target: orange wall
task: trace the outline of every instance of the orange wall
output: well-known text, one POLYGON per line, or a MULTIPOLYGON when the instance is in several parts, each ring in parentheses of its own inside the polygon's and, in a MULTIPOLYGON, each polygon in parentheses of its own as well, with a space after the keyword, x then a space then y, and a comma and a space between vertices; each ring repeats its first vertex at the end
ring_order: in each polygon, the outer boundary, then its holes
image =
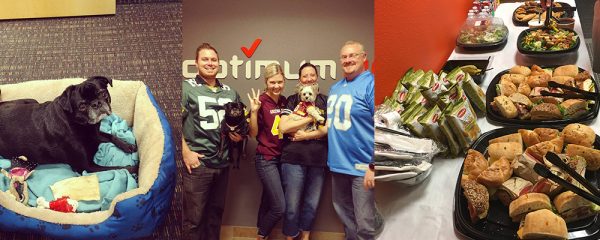
POLYGON ((455 47, 455 42, 460 26, 465 22, 468 11, 472 6, 473 0, 400 0, 375 0, 375 15, 374 19, 375 31, 375 48, 373 72, 376 76, 375 91, 375 105, 381 104, 385 96, 391 96, 397 82, 410 67, 414 66, 416 70, 421 68, 425 71, 432 70, 437 73, 443 66, 455 47))

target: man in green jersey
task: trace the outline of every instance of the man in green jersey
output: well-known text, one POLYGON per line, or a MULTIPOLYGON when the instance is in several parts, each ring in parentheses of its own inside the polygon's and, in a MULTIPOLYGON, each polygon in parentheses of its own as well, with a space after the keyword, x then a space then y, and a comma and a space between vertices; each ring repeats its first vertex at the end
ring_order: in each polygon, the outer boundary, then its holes
MULTIPOLYGON (((219 239, 221 220, 223 214, 229 174, 228 148, 228 141, 225 146, 222 158, 217 158, 221 140, 220 123, 225 115, 223 105, 233 101, 241 101, 239 94, 233 89, 219 82, 216 78, 219 68, 219 60, 217 51, 209 44, 203 43, 196 50, 196 63, 199 73, 196 78, 186 80, 182 83, 183 125, 182 156, 188 172, 183 174, 183 231, 184 239, 219 239)), ((236 142, 242 140, 242 136, 230 132, 229 137, 236 142)))

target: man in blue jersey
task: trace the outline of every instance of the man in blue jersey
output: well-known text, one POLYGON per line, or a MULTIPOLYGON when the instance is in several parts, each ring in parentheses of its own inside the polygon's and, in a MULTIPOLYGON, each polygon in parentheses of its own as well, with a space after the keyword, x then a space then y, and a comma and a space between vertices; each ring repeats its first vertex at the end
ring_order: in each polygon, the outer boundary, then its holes
POLYGON ((366 54, 361 43, 354 41, 348 41, 343 47, 340 54, 341 65, 346 77, 332 86, 330 90, 327 105, 327 124, 329 149, 328 153, 328 165, 332 173, 332 186, 334 207, 345 228, 345 239, 351 240, 358 239, 374 239, 374 172, 369 166, 373 159, 374 149, 374 124, 373 120, 374 108, 374 75, 365 69, 366 54))

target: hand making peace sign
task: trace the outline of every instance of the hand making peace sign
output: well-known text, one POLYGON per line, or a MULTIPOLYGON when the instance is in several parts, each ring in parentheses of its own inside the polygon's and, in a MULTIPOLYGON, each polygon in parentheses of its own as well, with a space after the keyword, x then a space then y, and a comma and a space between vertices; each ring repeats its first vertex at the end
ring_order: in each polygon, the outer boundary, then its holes
POLYGON ((261 90, 257 90, 256 94, 253 88, 251 88, 253 94, 251 98, 249 93, 248 92, 248 97, 250 101, 251 107, 251 112, 255 113, 259 110, 261 106, 261 102, 259 101, 260 91, 261 90))

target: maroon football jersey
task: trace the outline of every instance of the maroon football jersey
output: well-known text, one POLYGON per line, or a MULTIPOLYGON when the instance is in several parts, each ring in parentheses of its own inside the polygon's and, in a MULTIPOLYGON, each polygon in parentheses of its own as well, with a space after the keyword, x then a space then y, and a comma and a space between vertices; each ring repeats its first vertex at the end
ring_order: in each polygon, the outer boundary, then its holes
POLYGON ((261 107, 257 114, 258 134, 256 138, 258 142, 256 153, 264 155, 267 161, 281 154, 283 139, 283 134, 279 133, 280 114, 285 105, 286 98, 284 96, 280 96, 278 104, 276 104, 274 100, 265 93, 262 93, 259 98, 261 102, 261 107))

